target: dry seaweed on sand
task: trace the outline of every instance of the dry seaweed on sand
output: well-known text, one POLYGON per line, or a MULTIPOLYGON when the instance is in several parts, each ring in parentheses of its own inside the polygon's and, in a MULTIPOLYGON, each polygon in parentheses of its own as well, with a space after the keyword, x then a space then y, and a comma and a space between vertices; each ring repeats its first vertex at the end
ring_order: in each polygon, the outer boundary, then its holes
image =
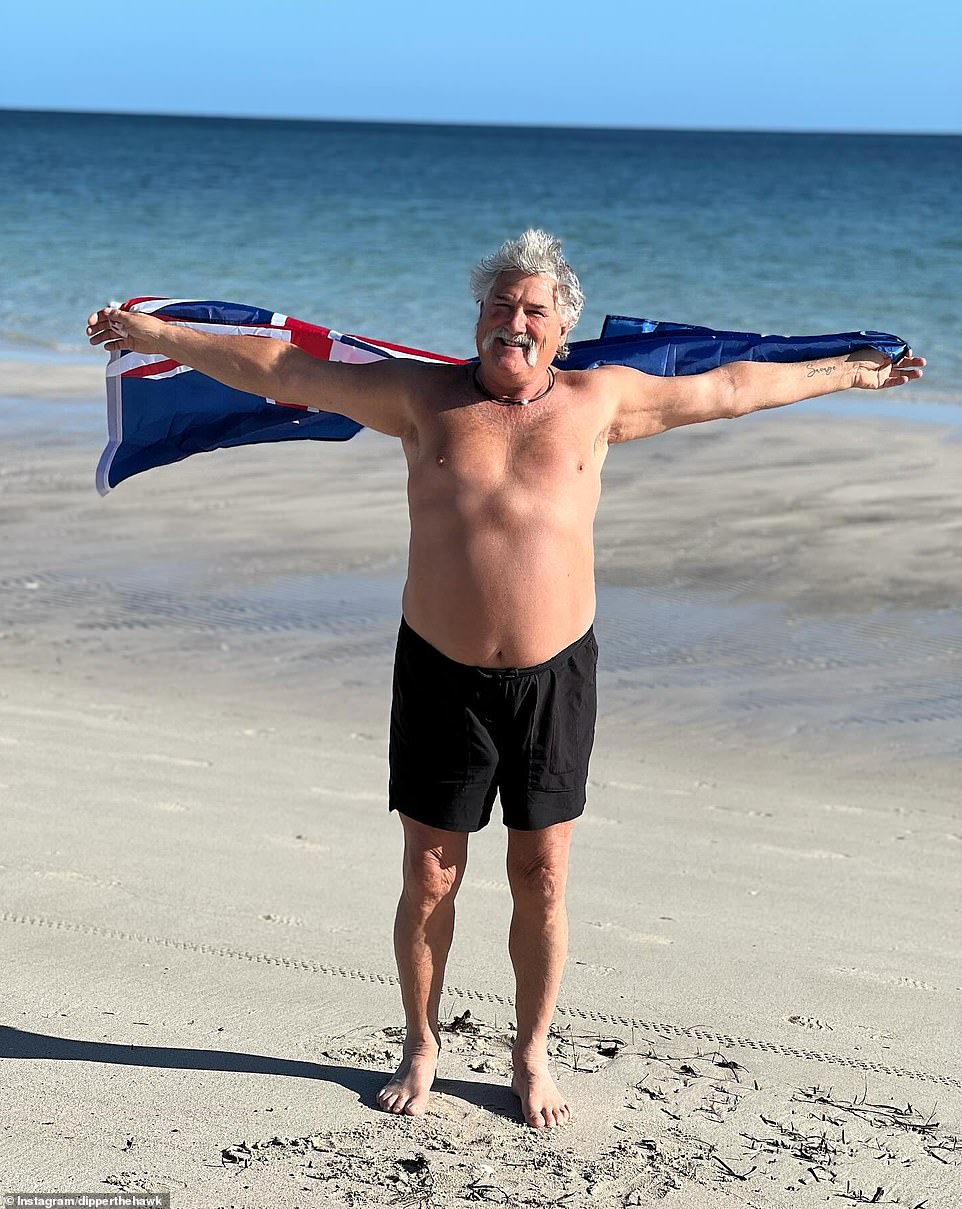
POLYGON ((401 1170, 388 1179, 396 1185, 397 1191, 390 1203, 410 1209, 429 1209, 435 1190, 434 1176, 428 1160, 423 1153, 419 1152, 412 1158, 399 1158, 395 1162, 401 1170))
POLYGON ((924 1147, 927 1154, 941 1163, 946 1164, 962 1160, 962 1138, 954 1135, 948 1135, 934 1141, 924 1147))
POLYGON ((473 1020, 470 1009, 465 1009, 461 1015, 456 1015, 449 1020, 440 1024, 440 1028, 444 1031, 452 1033, 478 1035, 481 1030, 478 1024, 473 1020))
POLYGON ((712 1160, 718 1163, 728 1175, 740 1181, 745 1180, 758 1169, 754 1165, 745 1172, 739 1172, 733 1169, 728 1162, 721 1158, 716 1152, 711 1155, 712 1160))
POLYGON ((510 1201, 508 1193, 494 1184, 484 1183, 481 1178, 471 1183, 466 1185, 461 1194, 461 1199, 472 1201, 506 1204, 510 1201))
POLYGON ((868 1102, 866 1092, 860 1097, 849 1099, 835 1096, 816 1087, 802 1089, 792 1097, 792 1101, 818 1105, 840 1112, 845 1112, 874 1127, 895 1127, 925 1136, 935 1136, 940 1126, 933 1118, 934 1111, 925 1117, 910 1104, 904 1108, 894 1105, 868 1102))
POLYGON ((560 1030, 553 1028, 549 1036, 550 1051, 559 1063, 578 1073, 593 1073, 624 1052, 626 1043, 620 1038, 590 1034, 574 1034, 570 1029, 560 1030))
MULTIPOLYGON (((962 1157, 962 1140, 942 1131, 933 1111, 924 1114, 913 1107, 869 1100, 867 1090, 858 1096, 842 1096, 816 1086, 800 1089, 791 1098, 791 1104, 805 1105, 808 1111, 805 1123, 794 1119, 787 1123, 763 1113, 758 1115, 768 1131, 753 1130, 741 1133, 751 1151, 773 1164, 783 1157, 799 1164, 798 1183, 813 1181, 831 1186, 826 1190, 829 1198, 861 1204, 900 1205, 908 1209, 926 1209, 927 1199, 909 1201, 891 1185, 873 1180, 867 1187, 861 1182, 859 1161, 875 1160, 900 1172, 927 1156, 947 1165, 962 1157)), ((923 1169, 915 1178, 925 1178, 923 1169)))
POLYGON ((748 1141, 752 1150, 770 1154, 786 1154, 801 1163, 816 1182, 836 1180, 834 1162, 839 1153, 838 1147, 829 1141, 826 1131, 809 1133, 804 1133, 796 1128, 760 1114, 762 1122, 778 1132, 773 1136, 760 1137, 743 1132, 742 1137, 748 1141))
MULTIPOLYGON (((897 1205, 901 1203, 898 1199, 894 1200, 885 1200, 885 1189, 878 1185, 871 1195, 864 1190, 852 1188, 850 1182, 846 1180, 846 1190, 833 1193, 836 1198, 863 1204, 886 1205, 884 1204, 897 1205)), ((913 1209, 924 1209, 924 1202, 917 1205, 913 1209)))

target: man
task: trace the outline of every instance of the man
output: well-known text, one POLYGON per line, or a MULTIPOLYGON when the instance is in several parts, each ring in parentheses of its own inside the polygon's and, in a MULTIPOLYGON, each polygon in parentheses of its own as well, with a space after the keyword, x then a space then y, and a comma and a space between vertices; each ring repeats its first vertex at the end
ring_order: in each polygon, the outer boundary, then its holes
POLYGON ((471 275, 476 300, 478 365, 440 365, 393 359, 359 366, 319 361, 282 341, 196 332, 143 315, 106 308, 89 317, 90 343, 163 355, 251 393, 339 412, 401 441, 409 466, 410 554, 395 668, 390 749, 390 809, 399 811, 404 834, 403 885, 393 933, 407 1029, 401 1065, 377 1097, 382 1109, 414 1116, 425 1112, 440 1053, 439 1004, 470 833, 486 825, 497 790, 508 830, 507 871, 514 905, 508 946, 516 977, 517 1034, 512 1085, 530 1127, 549 1128, 568 1121, 569 1107, 547 1070, 547 1041, 567 950, 565 891, 569 847, 576 818, 582 813, 595 717, 593 522, 600 495, 602 466, 610 444, 648 437, 682 425, 733 417, 852 387, 893 387, 921 377, 924 360, 909 354, 896 366, 873 350, 805 364, 735 363, 700 375, 659 378, 620 365, 568 372, 552 367, 584 305, 580 285, 553 237, 530 229, 481 262, 471 275))

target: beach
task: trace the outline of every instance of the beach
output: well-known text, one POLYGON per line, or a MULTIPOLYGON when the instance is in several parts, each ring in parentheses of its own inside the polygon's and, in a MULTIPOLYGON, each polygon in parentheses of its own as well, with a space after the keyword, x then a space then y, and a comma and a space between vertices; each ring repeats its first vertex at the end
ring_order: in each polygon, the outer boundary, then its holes
POLYGON ((357 1206, 774 1207, 861 1203, 951 1209, 962 1203, 959 926, 962 445, 959 137, 497 127, 0 111, 5 284, 0 307, 0 935, 7 974, 0 1032, 0 1172, 4 1191, 169 1192, 173 1209, 357 1206), (588 298, 576 338, 596 336, 608 312, 765 333, 891 331, 929 359, 924 382, 876 397, 860 391, 612 449, 596 529, 600 712, 586 814, 576 829, 569 886, 570 956, 552 1037, 554 1073, 574 1108, 570 1127, 541 1135, 525 1128, 506 1082, 514 1013, 506 938, 510 909, 500 817, 472 841, 444 998, 442 1065, 427 1117, 400 1120, 376 1111, 374 1096, 400 1055, 402 1017, 390 934, 400 880, 401 829, 386 807, 390 679, 408 540, 404 460, 394 442, 366 431, 346 445, 309 443, 232 450, 138 475, 101 500, 93 476, 105 437, 103 359, 84 346, 83 318, 106 300, 150 295, 231 300, 448 356, 473 355, 469 265, 528 224, 559 234, 588 298))
POLYGON ((0 786, 5 824, 0 937, 8 977, 0 1038, 4 1097, 0 1167, 4 1190, 170 1191, 171 1206, 512 1205, 719 1207, 868 1203, 946 1209, 962 1201, 959 906, 962 449, 958 426, 797 408, 682 430, 610 451, 596 532, 601 709, 586 812, 576 831, 569 891, 571 950, 553 1037, 554 1072, 575 1109, 570 1126, 544 1134, 526 1129, 507 1085, 513 1016, 503 831, 498 818, 472 842, 445 993, 443 1062, 427 1116, 400 1120, 376 1111, 373 1097, 399 1057, 402 1019, 390 931, 399 884, 400 828, 386 810, 388 695, 407 542, 404 459, 394 441, 366 432, 346 446, 309 442, 207 455, 135 478, 100 500, 92 482, 103 433, 98 366, 6 360, 0 412, 0 786))

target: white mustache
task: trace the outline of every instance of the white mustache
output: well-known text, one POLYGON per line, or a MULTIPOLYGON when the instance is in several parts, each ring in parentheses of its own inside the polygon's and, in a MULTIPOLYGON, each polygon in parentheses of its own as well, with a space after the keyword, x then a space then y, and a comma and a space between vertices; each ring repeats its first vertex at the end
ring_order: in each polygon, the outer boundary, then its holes
POLYGON ((482 351, 488 351, 493 345, 495 340, 500 339, 510 346, 521 348, 524 352, 526 361, 532 366, 537 362, 538 349, 534 340, 525 333, 513 333, 504 328, 499 328, 487 333, 482 342, 482 351))

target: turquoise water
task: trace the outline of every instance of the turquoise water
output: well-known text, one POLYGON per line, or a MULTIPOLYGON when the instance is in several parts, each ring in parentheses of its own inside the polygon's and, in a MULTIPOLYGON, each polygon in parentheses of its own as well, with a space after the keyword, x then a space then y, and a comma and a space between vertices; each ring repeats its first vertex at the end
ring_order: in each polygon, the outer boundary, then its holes
POLYGON ((524 225, 542 225, 561 235, 589 298, 578 336, 594 335, 606 310, 752 330, 800 333, 869 327, 896 332, 930 359, 923 397, 930 402, 962 402, 962 137, 817 135, 418 126, 24 113, 0 111, 0 230, 0 343, 23 353, 84 351, 82 327, 87 311, 104 300, 142 294, 225 298, 257 303, 310 320, 457 355, 470 354, 474 309, 465 284, 472 261, 524 225))

